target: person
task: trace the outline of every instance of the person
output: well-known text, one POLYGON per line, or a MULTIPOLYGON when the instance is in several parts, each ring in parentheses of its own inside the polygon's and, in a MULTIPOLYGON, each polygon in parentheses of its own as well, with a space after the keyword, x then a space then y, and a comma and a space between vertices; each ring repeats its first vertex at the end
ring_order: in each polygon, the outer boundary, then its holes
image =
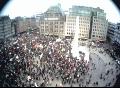
POLYGON ((43 83, 45 82, 41 83, 40 87, 45 87, 45 83, 43 83))
POLYGON ((57 83, 56 86, 57 88, 57 83))
MULTIPOLYGON (((61 76, 61 77, 65 83, 66 81, 70 83, 70 79, 62 78, 63 76, 64 78, 65 73, 64 72, 65 70, 68 71, 70 67, 72 70, 71 64, 74 64, 74 67, 77 68, 80 66, 80 67, 82 66, 83 71, 82 70, 83 76, 84 74, 85 76, 85 72, 83 72, 84 71, 86 71, 86 69, 83 68, 86 68, 86 65, 83 66, 84 65, 78 65, 76 60, 75 60, 71 58, 71 61, 70 62, 64 57, 66 53, 65 53, 61 53, 61 52, 60 48, 62 47, 66 50, 64 52, 67 50, 67 45, 65 44, 63 44, 63 46, 60 46, 61 43, 57 43, 53 44, 53 46, 55 45, 58 47, 53 47, 54 51, 53 52, 50 48, 50 52, 51 50, 50 56, 46 54, 48 51, 48 47, 50 47, 51 48, 49 44, 47 43, 50 41, 51 41, 53 40, 49 38, 51 37, 46 37, 44 36, 40 38, 41 41, 43 45, 43 51, 41 51, 43 55, 41 59, 39 60, 42 62, 46 60, 47 62, 48 63, 41 65, 43 66, 39 68, 41 69, 37 69, 38 72, 41 77, 42 75, 42 79, 47 80, 47 78, 45 77, 49 70, 51 71, 49 73, 52 77, 52 82, 54 78, 54 73, 58 79, 59 74, 64 73, 61 76), (57 70, 58 71, 56 67, 59 67, 59 71, 57 74, 57 70), (56 65, 51 65, 51 64, 55 64, 56 65), (47 68, 47 64, 49 65, 47 68)), ((26 67, 25 67, 23 72, 27 72, 22 74, 26 75, 30 72, 31 73, 31 77, 35 80, 35 77, 38 76, 34 74, 36 74, 34 70, 32 70, 38 67, 33 63, 33 62, 38 55, 39 57, 39 54, 37 54, 38 50, 37 47, 29 47, 29 41, 26 41, 30 39, 29 38, 27 34, 25 34, 23 35, 17 39, 18 41, 18 45, 19 43, 20 48, 18 48, 16 47, 14 52, 12 53, 15 53, 16 49, 20 52, 15 54, 19 56, 19 59, 22 59, 24 56, 24 60, 23 62, 25 63, 26 67), (22 48, 21 43, 26 43, 26 49, 23 53, 21 52, 25 49, 20 49, 22 48), (28 59, 31 59, 30 64, 28 60, 28 59), (20 39, 22 40, 19 40, 20 39), (24 53, 26 54, 23 54, 24 53)), ((33 46, 34 45, 38 43, 41 43, 39 42, 38 41, 34 39, 35 40, 31 39, 34 41, 31 42, 33 46)), ((37 35, 31 34, 32 38, 33 38, 37 35)), ((21 64, 18 64, 18 69, 20 68, 21 64)), ((75 82, 74 81, 74 79, 72 77, 71 81, 75 82)), ((77 69, 75 72, 76 73, 78 73, 77 69)), ((23 69, 21 70, 17 70, 21 72, 23 69)), ((82 64, 84 64, 86 63, 82 62, 82 64)), ((71 72, 69 74, 73 72, 71 70, 71 72)))

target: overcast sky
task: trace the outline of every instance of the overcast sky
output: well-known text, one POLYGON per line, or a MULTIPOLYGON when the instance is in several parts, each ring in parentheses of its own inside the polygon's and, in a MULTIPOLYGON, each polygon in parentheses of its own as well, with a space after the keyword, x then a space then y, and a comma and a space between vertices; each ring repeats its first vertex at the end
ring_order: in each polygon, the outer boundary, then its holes
POLYGON ((11 19, 12 18, 13 18, 17 16, 27 16, 29 17, 34 15, 40 12, 45 12, 49 7, 58 4, 56 3, 61 3, 61 6, 63 10, 69 10, 67 9, 72 7, 72 5, 88 6, 89 7, 99 7, 105 11, 108 21, 115 23, 120 22, 120 13, 116 6, 113 4, 111 0, 11 0, 6 6, 3 10, 0 15, 9 15, 11 19))

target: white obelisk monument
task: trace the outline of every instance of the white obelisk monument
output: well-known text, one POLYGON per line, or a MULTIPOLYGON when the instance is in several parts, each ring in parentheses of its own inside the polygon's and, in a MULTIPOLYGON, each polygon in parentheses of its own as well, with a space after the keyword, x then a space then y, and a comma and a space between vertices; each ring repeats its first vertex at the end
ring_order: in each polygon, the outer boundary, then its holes
POLYGON ((77 57, 77 59, 80 59, 79 54, 78 46, 78 42, 79 34, 78 36, 79 32, 79 16, 77 16, 76 19, 76 26, 74 38, 71 45, 72 47, 71 54, 72 52, 73 57, 77 57))
POLYGON ((79 31, 79 16, 77 16, 76 21, 76 26, 74 38, 71 44, 72 48, 71 52, 73 57, 77 57, 77 59, 81 60, 81 57, 79 55, 79 51, 83 52, 84 53, 85 53, 84 61, 85 59, 88 63, 89 59, 89 48, 86 46, 81 46, 77 43, 80 41, 78 41, 80 29, 79 31))

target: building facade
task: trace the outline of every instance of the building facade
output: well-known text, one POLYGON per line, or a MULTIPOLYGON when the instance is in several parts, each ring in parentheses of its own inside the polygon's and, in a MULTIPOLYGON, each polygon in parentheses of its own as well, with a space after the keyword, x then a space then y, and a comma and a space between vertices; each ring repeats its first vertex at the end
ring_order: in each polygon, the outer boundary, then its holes
POLYGON ((108 23, 108 27, 107 36, 108 42, 113 43, 114 41, 114 36, 116 28, 116 24, 110 22, 108 23))
POLYGON ((12 29, 11 18, 10 20, 9 16, 4 16, 0 17, 0 40, 3 40, 8 39, 14 35, 15 33, 14 29, 12 29))
POLYGON ((115 41, 120 44, 120 23, 117 23, 115 32, 114 33, 114 41, 115 41))
POLYGON ((14 19, 15 24, 14 22, 14 24, 16 32, 16 34, 22 33, 28 31, 30 29, 36 29, 37 28, 36 23, 36 19, 33 17, 29 18, 17 17, 14 19))
POLYGON ((76 16, 66 16, 65 30, 65 37, 72 38, 73 38, 74 34, 75 36, 76 23, 76 16))
POLYGON ((73 38, 74 34, 74 33, 76 29, 76 17, 79 16, 79 39, 89 39, 97 41, 95 40, 101 40, 106 41, 107 29, 108 25, 108 21, 106 19, 106 15, 103 10, 102 10, 99 8, 95 8, 80 6, 73 6, 73 7, 69 9, 69 14, 67 15, 66 16, 65 34, 65 36, 72 36, 73 38))
POLYGON ((89 10, 87 13, 84 11, 78 6, 73 6, 73 7, 69 9, 69 13, 70 14, 66 15, 66 26, 65 31, 66 29, 65 33, 66 31, 65 35, 66 34, 65 36, 70 36, 74 37, 74 34, 77 29, 76 28, 76 23, 77 25, 76 19, 78 15, 79 17, 79 30, 78 28, 79 31, 78 36, 79 34, 79 39, 89 39, 89 35, 90 25, 90 15, 91 17, 90 12, 89 10))
POLYGON ((97 40, 102 41, 106 41, 107 36, 108 22, 106 19, 106 15, 103 10, 102 10, 98 8, 97 7, 95 12, 94 10, 92 13, 92 24, 91 22, 92 26, 91 30, 92 28, 91 33, 91 39, 96 41, 97 40))
POLYGON ((25 20, 26 26, 31 28, 32 29, 36 29, 37 28, 36 23, 36 18, 34 17, 30 17, 32 18, 25 18, 25 20))
POLYGON ((60 5, 56 5, 51 7, 44 13, 38 15, 37 24, 38 28, 39 26, 40 32, 41 34, 50 35, 55 35, 59 37, 69 37, 73 38, 75 34, 76 28, 76 19, 79 15, 79 31, 78 36, 79 34, 79 39, 87 40, 102 41, 106 41, 107 32, 108 26, 108 21, 106 19, 106 14, 103 10, 98 7, 98 8, 87 7, 83 6, 71 6, 73 7, 68 10, 66 15, 61 9, 60 5))
POLYGON ((48 9, 45 13, 41 14, 40 19, 41 20, 37 21, 38 26, 37 24, 38 28, 39 26, 40 32, 41 34, 50 35, 60 37, 64 37, 64 35, 65 31, 64 33, 65 25, 65 16, 61 9, 61 6, 59 5, 55 5, 57 6, 53 6, 49 8, 48 9))
POLYGON ((25 19, 21 17, 17 17, 15 18, 16 26, 16 34, 22 33, 26 31, 28 29, 25 23, 25 19))

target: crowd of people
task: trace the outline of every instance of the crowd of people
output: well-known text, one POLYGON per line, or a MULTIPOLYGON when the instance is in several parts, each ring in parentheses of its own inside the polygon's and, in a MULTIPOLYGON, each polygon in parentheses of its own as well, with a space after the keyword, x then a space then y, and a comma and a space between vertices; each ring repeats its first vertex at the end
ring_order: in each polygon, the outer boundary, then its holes
MULTIPOLYGON (((113 58, 111 54, 110 49, 109 50, 107 46, 105 46, 106 43, 104 43, 101 46, 98 47, 97 45, 99 45, 100 43, 96 44, 96 46, 95 47, 91 47, 92 50, 94 48, 95 51, 99 50, 98 51, 101 55, 106 56, 106 57, 109 56, 110 57, 108 61, 104 62, 105 64, 104 65, 107 69, 110 66, 114 67, 108 70, 105 73, 101 73, 100 78, 101 80, 105 81, 108 80, 108 77, 109 75, 114 75, 114 71, 116 75, 116 77, 113 77, 111 82, 111 81, 104 86, 109 87, 109 86, 114 86, 113 84, 117 78, 119 80, 117 76, 120 75, 120 66, 117 63, 114 63, 116 61, 113 58), (110 60, 110 59, 112 59, 110 60), (115 68, 114 68, 115 67, 115 68)), ((97 57, 101 57, 98 55, 96 53, 97 57)), ((100 60, 100 58, 99 59, 100 60)), ((95 54, 95 53, 94 53, 95 54)), ((102 58, 101 58, 102 59, 102 58)), ((118 84, 119 84, 119 83, 118 84)))
MULTIPOLYGON (((11 38, 10 41, 4 41, 4 44, 0 44, 0 72, 0 86, 3 87, 47 87, 54 86, 58 87, 61 86, 69 85, 73 88, 74 84, 78 84, 80 86, 78 87, 87 86, 91 83, 92 74, 89 74, 89 71, 96 70, 96 64, 92 63, 92 68, 90 68, 90 62, 85 61, 84 58, 85 54, 79 51, 81 59, 80 60, 75 57, 72 56, 71 49, 72 49, 71 44, 72 40, 70 39, 58 39, 57 37, 51 36, 40 35, 38 30, 34 30, 34 31, 24 33, 14 38, 11 38), (89 80, 85 82, 85 79, 86 75, 89 75, 89 80), (59 82, 54 82, 57 80, 59 82)), ((104 81, 107 80, 107 77, 110 73, 112 76, 113 72, 113 68, 103 73, 102 72, 99 78, 104 81)), ((98 86, 99 82, 95 81, 96 82, 93 82, 92 86, 98 86)), ((105 53, 103 52, 109 53, 104 49, 99 51, 99 53, 105 53)), ((110 65, 113 63, 111 62, 105 64, 105 67, 110 65)), ((112 84, 110 81, 109 83, 104 86, 111 86, 112 84)), ((117 71, 115 72, 120 73, 118 68, 120 67, 116 66, 117 71)), ((97 56, 99 61, 102 60, 99 56, 97 56)), ((92 58, 90 56, 90 61, 92 62, 92 58)), ((96 48, 91 46, 90 46, 89 48, 96 48)), ((115 78, 113 78, 114 82, 115 78)))
POLYGON ((12 38, 10 42, 5 42, 5 44, 1 44, 0 47, 1 48, 0 53, 0 59, 1 57, 0 64, 0 71, 1 69, 0 78, 0 86, 3 87, 19 87, 17 86, 24 87, 39 86, 41 87, 50 86, 55 79, 60 80, 61 80, 62 83, 59 85, 60 84, 56 84, 56 86, 64 86, 62 85, 67 84, 71 85, 77 83, 81 86, 81 80, 83 80, 85 76, 89 69, 89 63, 86 63, 82 54, 81 58, 83 59, 79 60, 78 59, 72 57, 71 49, 72 49, 71 45, 71 41, 69 41, 65 39, 59 40, 61 41, 57 41, 56 42, 57 38, 52 36, 48 36, 40 35, 38 31, 36 30, 35 30, 30 33, 31 32, 27 32, 14 38, 12 38))

